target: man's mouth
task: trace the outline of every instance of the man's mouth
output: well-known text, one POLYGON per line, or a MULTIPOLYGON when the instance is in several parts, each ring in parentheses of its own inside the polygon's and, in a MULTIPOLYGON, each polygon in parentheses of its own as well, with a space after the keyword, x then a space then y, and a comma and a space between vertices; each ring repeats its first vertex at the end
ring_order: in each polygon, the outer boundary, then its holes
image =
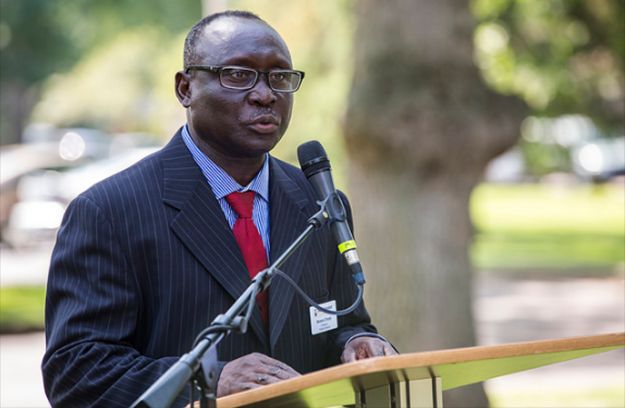
POLYGON ((255 117, 251 120, 246 123, 248 127, 259 133, 265 134, 274 133, 278 128, 280 124, 279 118, 273 115, 269 114, 264 114, 255 117))

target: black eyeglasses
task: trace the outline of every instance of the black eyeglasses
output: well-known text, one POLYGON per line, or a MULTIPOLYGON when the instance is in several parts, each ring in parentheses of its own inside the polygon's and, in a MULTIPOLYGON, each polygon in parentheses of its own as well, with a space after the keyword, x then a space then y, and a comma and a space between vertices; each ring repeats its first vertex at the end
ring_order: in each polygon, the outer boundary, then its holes
POLYGON ((305 74, 304 72, 295 70, 287 70, 279 69, 267 71, 260 71, 250 68, 235 66, 214 66, 192 65, 185 68, 187 73, 191 70, 200 70, 219 74, 220 85, 225 88, 237 90, 247 90, 252 88, 256 85, 261 74, 267 74, 269 87, 275 92, 292 93, 298 90, 301 84, 305 74))

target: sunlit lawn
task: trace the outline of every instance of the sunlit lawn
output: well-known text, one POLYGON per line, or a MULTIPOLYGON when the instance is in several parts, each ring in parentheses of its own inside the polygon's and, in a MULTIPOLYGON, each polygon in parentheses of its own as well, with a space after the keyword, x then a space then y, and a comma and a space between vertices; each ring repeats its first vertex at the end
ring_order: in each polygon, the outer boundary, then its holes
MULTIPOLYGON (((591 276, 622 273, 625 266, 625 191, 622 186, 609 185, 593 186, 551 186, 542 184, 522 185, 484 185, 477 187, 472 198, 471 213, 476 229, 476 236, 472 251, 473 261, 479 269, 495 273, 519 271, 525 274, 538 272, 550 276, 591 276)), ((615 387, 607 383, 605 388, 594 388, 577 384, 569 389, 560 389, 543 392, 521 389, 504 393, 488 392, 492 407, 622 407, 625 403, 625 387, 615 387)))
POLYGON ((43 328, 45 288, 42 286, 17 286, 13 287, 4 287, 0 288, 0 333, 25 331, 43 328))
POLYGON ((551 186, 542 184, 522 185, 490 185, 478 186, 472 198, 471 211, 476 230, 476 237, 472 253, 473 259, 478 268, 490 270, 513 269, 558 269, 562 272, 593 274, 622 268, 625 261, 625 193, 622 186, 609 185, 593 186, 551 186))

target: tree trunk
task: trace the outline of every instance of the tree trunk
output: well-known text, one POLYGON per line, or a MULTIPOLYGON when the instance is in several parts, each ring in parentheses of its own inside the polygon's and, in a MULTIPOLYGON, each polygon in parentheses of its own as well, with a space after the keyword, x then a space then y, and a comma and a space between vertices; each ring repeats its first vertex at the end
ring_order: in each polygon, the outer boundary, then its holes
POLYGON ((12 82, 3 82, 0 92, 0 145, 4 145, 18 143, 22 141, 22 134, 39 95, 39 87, 25 84, 19 81, 12 82))
MULTIPOLYGON (((370 0, 357 1, 358 12, 355 51, 356 66, 345 125, 345 135, 350 162, 350 191, 358 240, 368 280, 367 302, 376 326, 403 352, 475 345, 471 295, 472 269, 468 255, 472 229, 468 208, 470 195, 488 161, 515 143, 523 109, 519 102, 496 95, 485 87, 472 61, 472 21, 467 2, 450 0, 398 0, 381 3, 370 0)), ((487 406, 488 402, 482 386, 472 386, 444 394, 445 406, 487 406)))

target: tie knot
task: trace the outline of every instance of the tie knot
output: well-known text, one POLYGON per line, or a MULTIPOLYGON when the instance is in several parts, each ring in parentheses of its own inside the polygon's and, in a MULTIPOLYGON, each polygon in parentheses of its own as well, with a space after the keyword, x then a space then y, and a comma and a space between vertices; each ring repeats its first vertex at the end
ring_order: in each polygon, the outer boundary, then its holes
POLYGON ((252 218, 253 202, 255 193, 252 191, 247 191, 245 192, 234 192, 227 195, 226 198, 227 201, 236 213, 239 218, 252 218))

